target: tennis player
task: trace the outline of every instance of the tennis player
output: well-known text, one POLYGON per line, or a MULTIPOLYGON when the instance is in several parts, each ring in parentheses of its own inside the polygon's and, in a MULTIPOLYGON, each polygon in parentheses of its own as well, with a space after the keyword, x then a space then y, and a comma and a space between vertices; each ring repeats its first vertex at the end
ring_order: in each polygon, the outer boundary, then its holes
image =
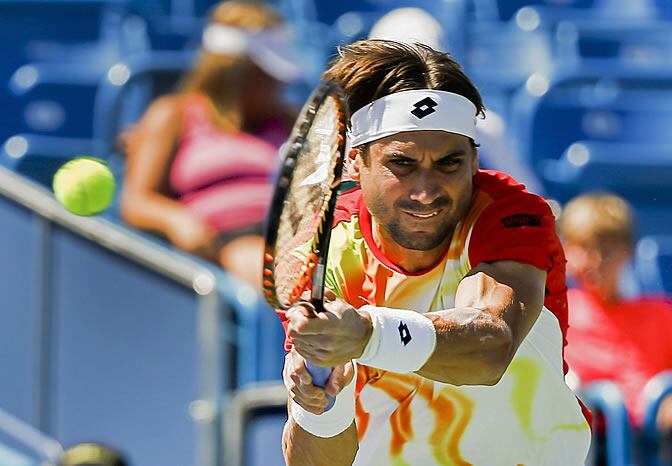
POLYGON ((284 379, 290 393, 289 416, 282 441, 287 465, 381 465, 576 466, 584 464, 590 441, 588 414, 565 383, 563 353, 567 323, 565 260, 549 205, 504 173, 479 170, 474 120, 484 112, 478 91, 451 56, 421 45, 369 39, 343 48, 324 76, 344 86, 351 112, 348 159, 352 177, 362 186, 340 196, 333 229, 326 282, 331 291, 325 304, 326 312, 312 318, 309 303, 296 304, 283 315, 290 350, 285 360, 284 379), (326 390, 314 386, 303 362, 335 367, 326 390), (335 406, 326 412, 327 394, 336 396, 335 406))

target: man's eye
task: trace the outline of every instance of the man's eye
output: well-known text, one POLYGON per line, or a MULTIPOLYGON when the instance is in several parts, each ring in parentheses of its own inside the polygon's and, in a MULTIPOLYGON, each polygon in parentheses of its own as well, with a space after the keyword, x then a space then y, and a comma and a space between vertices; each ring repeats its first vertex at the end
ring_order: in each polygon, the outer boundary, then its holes
POLYGON ((447 168, 459 167, 462 163, 462 159, 460 158, 445 158, 447 159, 443 159, 439 160, 438 164, 442 167, 449 167, 447 168))
POLYGON ((393 158, 392 160, 391 158, 391 163, 398 166, 409 166, 414 162, 410 159, 406 158, 393 158))

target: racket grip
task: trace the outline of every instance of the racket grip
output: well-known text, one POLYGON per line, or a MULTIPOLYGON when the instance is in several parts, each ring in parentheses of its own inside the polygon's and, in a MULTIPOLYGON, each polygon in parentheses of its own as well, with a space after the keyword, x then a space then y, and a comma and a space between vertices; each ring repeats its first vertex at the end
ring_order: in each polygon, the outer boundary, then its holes
MULTIPOLYGON (((308 371, 311 375, 313 380, 313 385, 323 388, 326 387, 327 383, 332 371, 332 368, 317 366, 307 361, 305 363, 308 371)), ((330 410, 333 406, 335 401, 335 397, 327 395, 328 400, 328 404, 324 411, 330 410)))

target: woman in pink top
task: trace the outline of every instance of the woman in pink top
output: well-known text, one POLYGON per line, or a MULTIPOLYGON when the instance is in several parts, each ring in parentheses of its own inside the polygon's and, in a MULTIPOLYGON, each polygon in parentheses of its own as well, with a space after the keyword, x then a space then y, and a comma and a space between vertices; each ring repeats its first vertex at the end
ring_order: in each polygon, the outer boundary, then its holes
POLYGON ((245 3, 233 0, 222 3, 215 7, 203 35, 203 48, 195 67, 185 77, 177 93, 161 97, 152 103, 141 120, 125 137, 128 158, 121 200, 121 217, 131 225, 162 234, 178 248, 219 263, 228 271, 254 284, 260 281, 263 246, 261 228, 272 191, 272 176, 278 161, 277 150, 288 136, 293 118, 280 102, 279 93, 283 82, 295 79, 298 75, 295 63, 288 55, 290 48, 279 16, 261 4, 245 3))

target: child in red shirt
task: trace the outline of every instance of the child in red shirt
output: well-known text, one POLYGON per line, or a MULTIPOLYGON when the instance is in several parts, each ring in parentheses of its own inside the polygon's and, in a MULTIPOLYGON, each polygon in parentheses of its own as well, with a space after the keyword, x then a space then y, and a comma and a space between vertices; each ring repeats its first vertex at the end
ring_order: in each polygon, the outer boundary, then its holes
MULTIPOLYGON (((662 298, 622 299, 618 291, 619 275, 632 254, 635 239, 633 215, 631 209, 623 199, 611 194, 594 194, 577 197, 566 205, 559 224, 568 263, 566 272, 575 285, 568 293, 569 313, 568 345, 564 355, 571 369, 584 385, 597 380, 609 380, 617 384, 621 391, 632 422, 636 426, 641 424, 646 407, 641 396, 643 388, 650 378, 661 372, 672 368, 672 302, 662 298)), ((672 396, 662 402, 658 415, 658 426, 665 431, 672 431, 672 396)))

